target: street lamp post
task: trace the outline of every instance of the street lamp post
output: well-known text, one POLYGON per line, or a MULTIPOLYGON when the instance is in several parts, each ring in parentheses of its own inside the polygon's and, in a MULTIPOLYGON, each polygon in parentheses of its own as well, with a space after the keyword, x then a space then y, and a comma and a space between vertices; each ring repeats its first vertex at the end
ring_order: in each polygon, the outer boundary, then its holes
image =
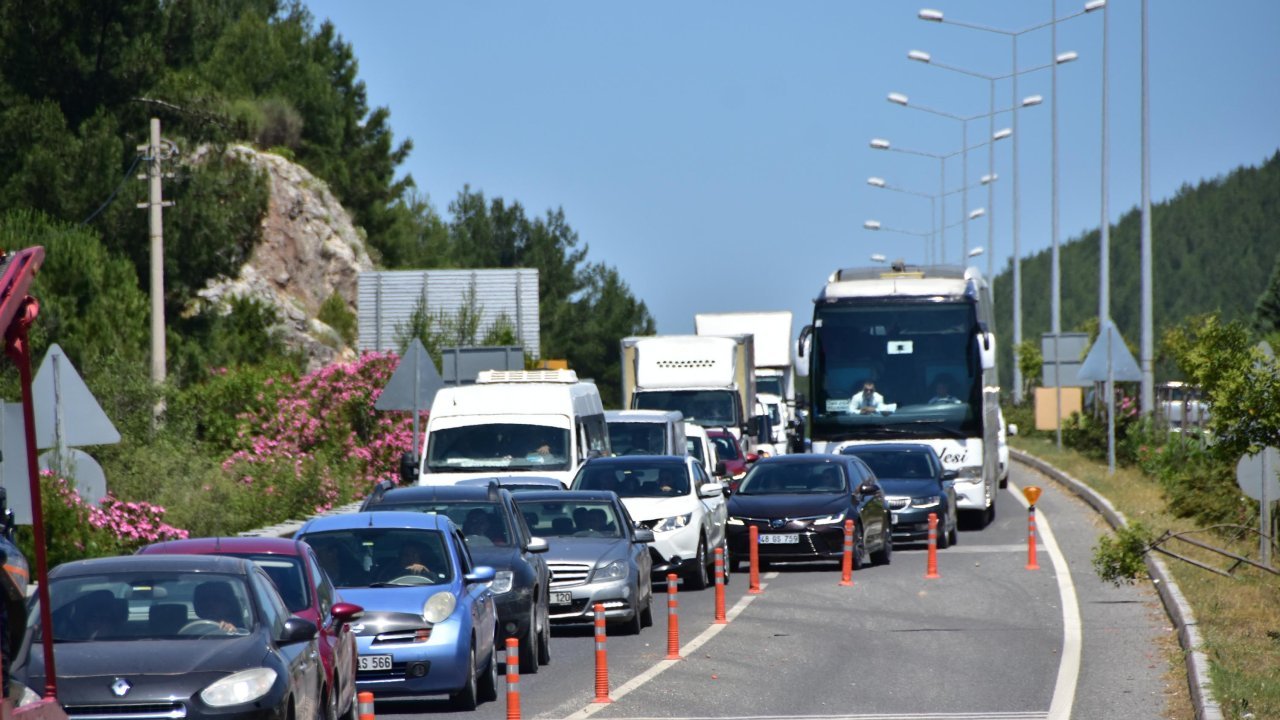
MULTIPOLYGON (((943 12, 935 9, 921 9, 918 14, 919 19, 930 22, 945 23, 957 26, 1006 36, 1011 39, 1012 60, 1011 64, 1012 96, 1016 100, 1018 95, 1017 84, 1017 41, 1021 35, 1047 27, 1054 28, 1053 64, 1055 100, 1056 107, 1056 68, 1057 64, 1056 39, 1056 24, 1097 10, 1105 6, 1105 0, 1092 0, 1079 11, 1060 17, 1056 14, 1056 0, 1053 0, 1051 20, 1017 30, 1008 30, 980 24, 953 20, 945 17, 943 12)), ((1018 162, 1017 113, 1014 117, 1014 134, 1013 157, 1015 177, 1013 188, 1014 233, 1013 238, 1013 310, 1014 324, 1013 341, 1016 348, 1022 341, 1020 250, 1019 243, 1019 206, 1018 185, 1016 177, 1018 162)), ((1013 393, 1015 402, 1022 402, 1022 382, 1020 369, 1015 361, 1013 369, 1014 388, 1013 393)), ((1056 217, 1053 223, 1055 236, 1054 268, 1055 310, 1057 307, 1057 268, 1056 231, 1056 217)), ((1054 153, 1055 163, 1055 197, 1054 202, 1056 215, 1056 141, 1054 153)), ((1056 139, 1056 121, 1053 133, 1056 139)), ((1055 355, 1057 335, 1055 331, 1055 355)))
POLYGON ((932 263, 934 249, 933 244, 936 240, 937 225, 936 214, 936 196, 891 185, 889 185, 883 178, 871 177, 866 180, 869 186, 930 199, 930 217, 931 225, 930 236, 931 240, 926 250, 926 261, 932 263))
MULTIPOLYGON (((864 229, 879 232, 889 232, 923 238, 931 238, 931 233, 908 230, 883 225, 879 220, 869 219, 863 223, 864 229)), ((977 219, 986 215, 986 208, 977 208, 967 213, 965 218, 950 225, 946 229, 958 226, 969 220, 977 219)), ((978 252, 969 251, 966 256, 973 257, 980 253, 982 249, 978 248, 978 252)), ((872 255, 873 261, 876 256, 872 255)))

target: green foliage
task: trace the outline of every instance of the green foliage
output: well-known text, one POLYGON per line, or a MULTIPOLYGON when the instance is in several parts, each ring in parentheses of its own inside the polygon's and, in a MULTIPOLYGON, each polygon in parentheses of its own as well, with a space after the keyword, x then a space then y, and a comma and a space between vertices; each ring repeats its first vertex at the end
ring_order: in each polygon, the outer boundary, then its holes
POLYGON ((1144 472, 1155 477, 1160 481, 1170 512, 1178 517, 1193 519, 1199 525, 1235 524, 1248 525, 1255 521, 1257 514, 1257 504, 1242 493, 1237 486, 1234 460, 1227 461, 1211 447, 1202 447, 1198 441, 1178 438, 1161 445, 1139 448, 1140 464, 1144 472))
POLYGON ((249 296, 232 296, 227 298, 225 310, 205 305, 197 314, 175 320, 170 326, 169 357, 172 377, 182 386, 203 381, 211 371, 221 371, 228 367, 263 364, 271 367, 284 366, 300 367, 303 358, 283 345, 278 328, 279 316, 272 306, 249 296))
POLYGON ((356 344, 358 328, 356 315, 349 308, 345 299, 335 290, 322 304, 318 312, 317 319, 333 328, 348 347, 356 344))
MULTIPOLYGON (((1255 167, 1240 168, 1223 177, 1183 186, 1173 198, 1152 205, 1154 304, 1157 337, 1189 316, 1218 310, 1225 321, 1250 319, 1280 256, 1280 166, 1280 151, 1255 167)), ((1111 315, 1124 338, 1131 343, 1140 340, 1140 211, 1132 208, 1110 230, 1111 315)), ((1088 317, 1096 317, 1098 300, 1099 234, 1095 229, 1060 246, 1062 274, 1061 313, 1062 327, 1078 327, 1088 317)), ((1021 261, 1023 337, 1038 343, 1041 334, 1050 329, 1050 248, 1021 261)), ((1009 385, 1012 365, 1012 285, 1009 267, 995 278, 994 285, 1003 385, 1009 385)), ((1156 368, 1158 376, 1168 376, 1176 370, 1170 363, 1162 362, 1156 368)))
POLYGON ((1029 396, 1033 388, 1037 386, 1042 373, 1044 358, 1037 342, 1030 340, 1024 340, 1014 348, 1015 355, 1023 382, 1023 396, 1029 396))
POLYGON ((1263 334, 1280 332, 1280 256, 1278 256, 1269 281, 1265 289, 1258 298, 1254 311, 1254 324, 1263 334))
POLYGON ((1119 528, 1110 536, 1102 536, 1094 549, 1093 567, 1100 578, 1115 585, 1132 584, 1137 578, 1146 576, 1145 555, 1153 539, 1152 532, 1139 522, 1134 522, 1125 527, 1119 528))

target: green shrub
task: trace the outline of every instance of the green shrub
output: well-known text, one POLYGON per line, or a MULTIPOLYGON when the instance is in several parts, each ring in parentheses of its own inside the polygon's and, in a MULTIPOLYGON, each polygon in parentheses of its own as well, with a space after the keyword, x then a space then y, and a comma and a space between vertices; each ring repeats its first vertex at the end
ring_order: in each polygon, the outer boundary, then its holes
POLYGON ((357 316, 349 309, 346 300, 335 290, 324 302, 318 312, 317 319, 333 328, 348 346, 354 346, 357 339, 357 316))
POLYGON ((1139 521, 1116 530, 1113 535, 1100 537, 1098 544, 1094 547, 1093 567, 1100 578, 1115 585, 1130 584, 1140 577, 1145 576, 1145 554, 1152 541, 1152 533, 1139 521))

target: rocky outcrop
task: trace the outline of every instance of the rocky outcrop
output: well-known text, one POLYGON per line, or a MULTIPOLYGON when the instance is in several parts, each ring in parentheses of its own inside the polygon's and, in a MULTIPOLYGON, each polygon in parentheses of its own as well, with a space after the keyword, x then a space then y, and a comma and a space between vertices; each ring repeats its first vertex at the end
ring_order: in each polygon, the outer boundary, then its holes
MULTIPOLYGON (((355 358, 355 353, 330 327, 316 319, 321 305, 335 292, 345 299, 349 310, 355 314, 359 272, 374 269, 361 236, 350 217, 325 184, 306 169, 278 155, 260 152, 246 146, 234 146, 226 151, 268 175, 271 195, 262 226, 262 239, 236 277, 216 280, 199 293, 203 301, 224 309, 229 297, 251 297, 276 308, 281 321, 278 329, 288 346, 304 350, 309 360, 309 370, 340 360, 355 358)), ((211 149, 198 150, 193 162, 200 162, 211 149)))

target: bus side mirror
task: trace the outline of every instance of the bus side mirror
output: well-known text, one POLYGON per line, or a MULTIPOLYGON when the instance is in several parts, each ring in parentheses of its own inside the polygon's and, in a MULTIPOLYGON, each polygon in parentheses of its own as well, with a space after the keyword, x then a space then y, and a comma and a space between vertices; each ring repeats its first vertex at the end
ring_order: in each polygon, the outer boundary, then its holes
POLYGON ((806 325, 802 330, 796 343, 795 349, 796 355, 796 361, 793 363, 796 375, 803 377, 807 377, 809 373, 809 366, 806 356, 811 350, 811 345, 813 325, 806 325))
POLYGON ((978 343, 978 347, 981 365, 984 370, 990 370, 996 368, 996 345, 994 333, 984 331, 977 334, 976 338, 978 343))

